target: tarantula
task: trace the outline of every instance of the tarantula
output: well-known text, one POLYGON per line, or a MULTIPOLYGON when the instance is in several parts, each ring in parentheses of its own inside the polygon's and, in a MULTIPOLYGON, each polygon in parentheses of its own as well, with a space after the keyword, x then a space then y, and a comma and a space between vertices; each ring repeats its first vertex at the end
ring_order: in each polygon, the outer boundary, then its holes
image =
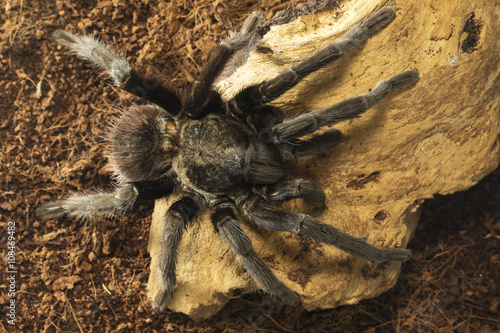
POLYGON ((123 212, 140 199, 155 199, 182 192, 181 199, 172 204, 164 218, 165 227, 158 270, 150 273, 161 277, 163 287, 152 296, 153 309, 161 312, 170 301, 174 291, 177 250, 185 226, 205 208, 211 209, 211 219, 216 230, 236 253, 249 273, 263 289, 291 305, 299 305, 299 297, 279 280, 253 249, 250 240, 239 226, 238 216, 243 216, 248 220, 266 229, 287 231, 335 246, 356 257, 370 261, 404 261, 410 258, 410 250, 378 248, 367 243, 365 238, 348 235, 307 215, 273 208, 267 201, 280 202, 299 197, 311 206, 325 203, 324 191, 312 181, 301 179, 286 180, 286 162, 302 157, 318 155, 329 151, 341 142, 342 134, 338 129, 323 127, 357 117, 384 98, 390 91, 411 85, 419 79, 418 72, 413 70, 403 72, 379 83, 366 95, 350 98, 331 106, 292 118, 285 118, 282 112, 270 103, 298 83, 309 74, 325 66, 364 43, 367 39, 387 26, 396 17, 392 7, 386 7, 369 16, 365 21, 352 27, 340 40, 330 43, 271 79, 247 87, 225 102, 213 87, 214 81, 234 53, 248 45, 263 17, 259 12, 252 13, 245 21, 238 33, 222 41, 210 55, 208 62, 182 102, 174 92, 158 84, 153 84, 131 67, 125 58, 92 37, 78 37, 66 31, 58 30, 52 35, 58 43, 67 47, 77 55, 109 73, 115 85, 150 102, 146 105, 135 105, 124 112, 113 122, 109 136, 111 151, 109 160, 117 180, 114 190, 72 195, 67 199, 46 204, 38 208, 37 213, 41 218, 49 219, 67 216, 78 219, 85 219, 97 214, 106 215, 123 212))

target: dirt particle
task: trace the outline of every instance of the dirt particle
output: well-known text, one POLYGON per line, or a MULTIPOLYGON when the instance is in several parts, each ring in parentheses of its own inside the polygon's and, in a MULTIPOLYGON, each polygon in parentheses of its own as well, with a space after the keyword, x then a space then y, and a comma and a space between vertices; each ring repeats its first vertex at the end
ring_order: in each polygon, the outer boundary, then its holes
POLYGON ((299 284, 300 285, 304 288, 307 284, 309 282, 310 276, 311 274, 302 269, 298 269, 288 273, 288 279, 299 284))
POLYGON ((365 185, 371 182, 378 182, 380 177, 380 172, 374 172, 369 175, 365 177, 365 175, 362 175, 358 176, 358 179, 350 181, 346 186, 347 188, 351 188, 357 190, 364 189, 365 185))
POLYGON ((374 217, 374 219, 375 223, 379 224, 383 222, 388 216, 387 212, 383 211, 379 211, 374 217))

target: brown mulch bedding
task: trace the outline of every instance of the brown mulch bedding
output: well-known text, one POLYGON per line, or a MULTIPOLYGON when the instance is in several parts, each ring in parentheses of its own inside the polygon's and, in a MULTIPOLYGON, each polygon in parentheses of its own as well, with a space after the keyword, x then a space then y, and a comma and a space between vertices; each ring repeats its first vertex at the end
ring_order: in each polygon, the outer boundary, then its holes
POLYGON ((123 218, 83 226, 65 219, 58 221, 41 221, 33 215, 40 203, 65 196, 70 191, 106 186, 110 179, 104 156, 106 149, 101 138, 107 122, 116 111, 138 101, 99 78, 93 70, 55 45, 50 36, 51 31, 59 28, 99 35, 126 53, 137 67, 156 77, 168 78, 169 86, 182 92, 186 81, 192 82, 210 50, 227 31, 236 28, 251 11, 260 10, 270 18, 276 12, 300 2, 273 0, 251 1, 223 0, 167 1, 134 0, 130 1, 104 0, 81 2, 60 1, 6 0, 0 4, 0 106, 1 169, 0 234, 2 259, 7 257, 7 221, 16 221, 16 327, 9 326, 6 308, 10 300, 6 275, 0 280, 1 331, 43 332, 173 331, 210 332, 214 331, 309 332, 491 332, 500 329, 499 287, 500 275, 500 168, 468 191, 426 202, 416 237, 409 245, 413 252, 413 259, 404 264, 399 281, 393 289, 377 298, 337 309, 309 312, 270 301, 265 294, 255 294, 231 301, 217 316, 202 322, 194 322, 184 315, 167 311, 161 314, 153 312, 145 297, 149 266, 147 247, 152 206, 143 207, 123 218))

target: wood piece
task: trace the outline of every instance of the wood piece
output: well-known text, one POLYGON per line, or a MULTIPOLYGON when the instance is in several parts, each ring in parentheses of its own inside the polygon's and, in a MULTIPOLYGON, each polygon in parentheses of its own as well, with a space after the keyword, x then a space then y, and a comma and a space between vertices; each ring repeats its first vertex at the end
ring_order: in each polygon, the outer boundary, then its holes
MULTIPOLYGON (((343 99, 365 93, 379 81, 408 69, 418 69, 422 78, 414 87, 395 93, 360 118, 337 126, 346 136, 345 141, 328 156, 300 161, 292 169, 292 174, 316 180, 325 190, 327 198, 326 207, 320 210, 310 208, 297 201, 284 204, 284 208, 307 213, 352 235, 367 236, 370 242, 378 246, 406 246, 409 233, 416 225, 407 226, 408 222, 418 220, 418 208, 422 202, 436 194, 449 194, 469 188, 494 169, 499 162, 498 136, 500 132, 499 59, 500 30, 498 26, 499 9, 493 2, 476 0, 465 3, 458 0, 442 2, 409 0, 390 2, 397 13, 395 21, 369 41, 363 49, 311 76, 277 101, 276 105, 284 105, 289 115, 295 115, 330 105, 343 99)), ((264 231, 246 222, 244 227, 259 254, 286 285, 299 294, 306 309, 329 308, 376 296, 394 285, 401 265, 392 263, 374 264, 355 259, 335 248, 285 233, 264 231)), ((251 292, 260 289, 244 270, 235 255, 214 230, 205 211, 196 223, 190 225, 181 242, 175 295, 169 307, 198 319, 207 318, 221 309, 235 291, 251 292)), ((384 0, 351 0, 341 4, 340 8, 304 17, 285 25, 273 27, 264 37, 259 48, 268 52, 252 52, 247 62, 230 77, 218 83, 218 87, 228 98, 247 85, 272 77, 316 49, 339 37, 351 26, 387 4, 384 0)), ((176 198, 156 202, 150 239, 150 252, 155 266, 155 245, 162 229, 162 217, 167 208, 176 198)), ((148 288, 155 289, 157 282, 151 276, 148 288)))

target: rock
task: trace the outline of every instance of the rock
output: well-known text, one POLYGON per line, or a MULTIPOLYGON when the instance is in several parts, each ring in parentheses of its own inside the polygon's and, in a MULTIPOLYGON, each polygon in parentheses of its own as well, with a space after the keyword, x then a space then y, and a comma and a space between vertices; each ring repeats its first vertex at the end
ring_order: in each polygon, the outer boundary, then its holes
MULTIPOLYGON (((283 208, 309 214, 349 234, 368 237, 369 242, 380 247, 405 247, 418 219, 418 209, 422 202, 436 194, 444 195, 469 188, 498 166, 499 161, 500 105, 499 53, 500 45, 499 8, 489 1, 468 1, 397 0, 391 3, 398 16, 388 27, 368 41, 362 49, 311 75, 303 82, 276 101, 276 105, 285 106, 288 115, 296 115, 333 104, 343 99, 367 93, 378 81, 409 69, 418 69, 421 79, 415 86, 392 93, 382 102, 358 119, 336 125, 344 134, 346 140, 327 156, 304 159, 293 166, 290 174, 315 180, 325 191, 327 199, 325 207, 312 209, 298 200, 283 204, 283 208)), ((299 294, 306 310, 329 308, 377 296, 391 287, 399 276, 400 264, 394 263, 375 264, 356 259, 333 247, 287 233, 262 230, 242 220, 244 230, 250 237, 257 252, 287 286, 299 294)), ((169 308, 187 314, 195 319, 207 318, 221 309, 233 295, 255 291, 261 289, 243 269, 236 256, 213 229, 207 211, 190 224, 182 239, 178 261, 176 291, 169 308)), ((245 86, 270 78, 316 49, 338 38, 351 26, 383 6, 385 2, 373 0, 351 0, 343 3, 339 8, 300 18, 286 25, 274 26, 264 37, 258 48, 267 52, 252 52, 247 62, 228 78, 217 83, 227 99, 245 86)), ((162 233, 162 218, 166 210, 176 198, 157 200, 150 237, 150 250, 153 266, 157 265, 155 244, 162 233)), ((157 289, 158 283, 151 275, 148 289, 157 289)))

